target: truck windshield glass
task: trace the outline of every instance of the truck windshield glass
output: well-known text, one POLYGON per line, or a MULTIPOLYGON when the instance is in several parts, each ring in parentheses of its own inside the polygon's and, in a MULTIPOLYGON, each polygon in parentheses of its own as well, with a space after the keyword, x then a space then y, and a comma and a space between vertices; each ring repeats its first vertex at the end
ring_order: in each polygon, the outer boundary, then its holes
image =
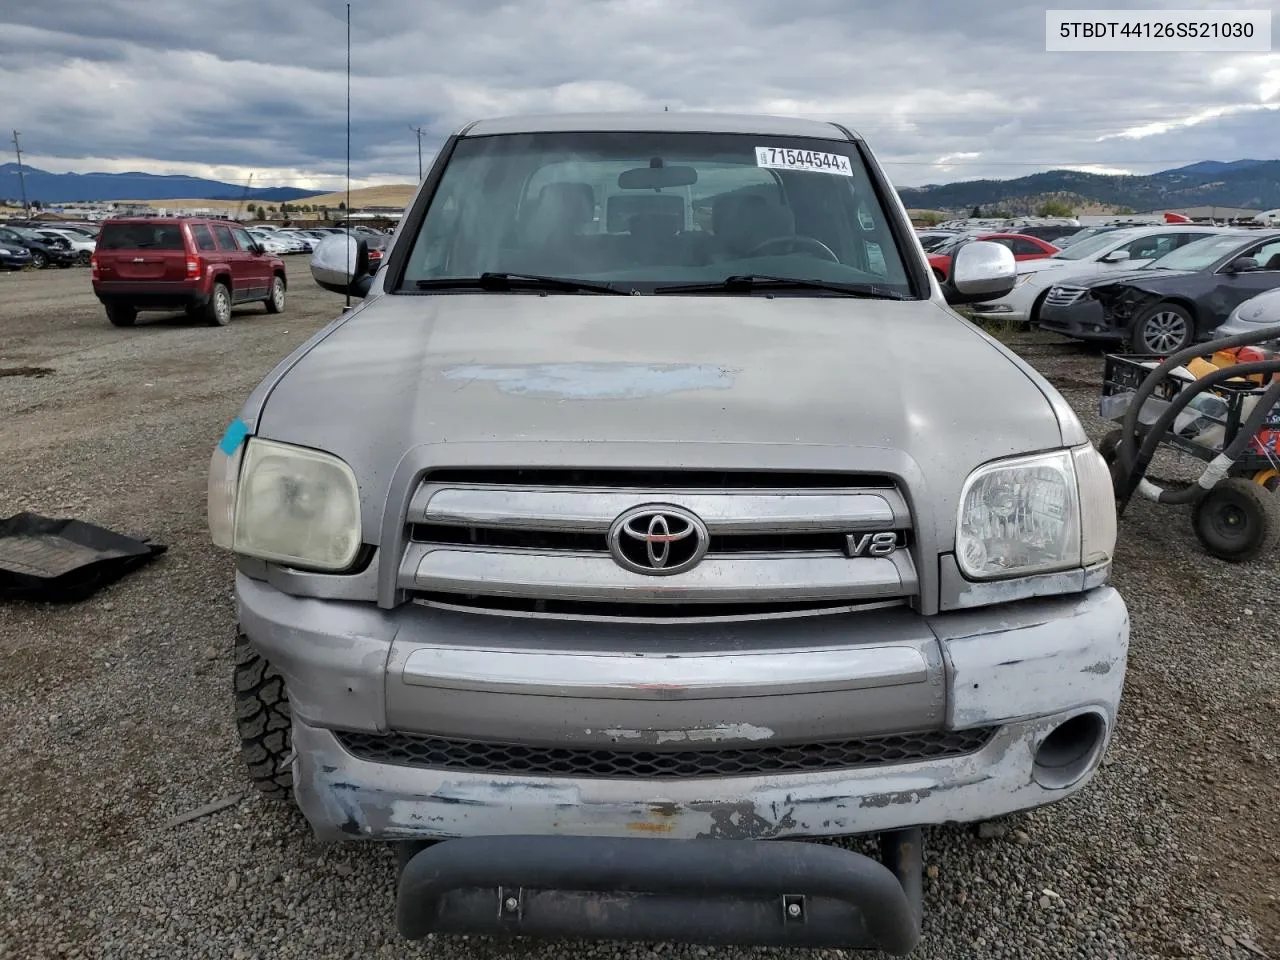
MULTIPOLYGON (((728 276, 757 275, 873 287, 905 296, 914 295, 897 245, 854 142, 730 134, 621 132, 500 135, 460 139, 447 165, 411 250, 400 290, 418 293, 420 282, 511 273, 606 283, 626 291, 652 292, 656 287, 722 281, 728 276)), ((822 296, 839 292, 800 289, 785 295, 822 296)), ((726 295, 751 295, 744 286, 726 295)))

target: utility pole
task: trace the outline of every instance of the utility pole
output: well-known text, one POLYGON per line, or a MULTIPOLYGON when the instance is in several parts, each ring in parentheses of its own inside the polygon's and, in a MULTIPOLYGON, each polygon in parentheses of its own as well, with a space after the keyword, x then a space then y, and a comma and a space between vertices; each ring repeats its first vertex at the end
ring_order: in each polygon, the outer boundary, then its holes
POLYGON ((25 191, 25 180, 19 139, 20 133, 14 129, 12 141, 15 147, 20 185, 22 203, 25 217, 30 218, 30 209, 25 191))
POLYGON ((417 135, 418 153, 418 176, 420 183, 423 177, 422 160, 422 137, 424 130, 420 127, 415 127, 410 124, 410 129, 414 131, 417 135))

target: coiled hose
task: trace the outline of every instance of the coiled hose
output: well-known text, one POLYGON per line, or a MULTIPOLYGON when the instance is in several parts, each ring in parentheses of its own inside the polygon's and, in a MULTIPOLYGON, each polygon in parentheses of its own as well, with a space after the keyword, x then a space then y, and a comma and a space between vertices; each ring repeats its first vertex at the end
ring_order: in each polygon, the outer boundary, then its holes
MULTIPOLYGON (((1245 452, 1249 444, 1265 422, 1272 409, 1280 399, 1280 379, 1270 385, 1262 395, 1230 444, 1210 462, 1198 480, 1183 488, 1172 490, 1163 489, 1144 478, 1139 482, 1138 492, 1146 498, 1165 504, 1190 504, 1196 502, 1228 474, 1231 467, 1245 452)), ((1147 437, 1139 454, 1139 463, 1152 454, 1163 433, 1186 403, 1182 404, 1165 412, 1147 437), (1171 410, 1174 417, 1168 416, 1171 410)), ((1241 372, 1245 367, 1268 365, 1264 362, 1256 364, 1243 364, 1236 368, 1226 368, 1225 372, 1241 372)), ((1269 370, 1258 370, 1253 372, 1280 371, 1280 361, 1271 361, 1269 370)))
MULTIPOLYGON (((1233 347, 1254 345, 1267 341, 1280 339, 1280 326, 1272 326, 1260 330, 1193 345, 1170 356, 1152 370, 1139 386, 1122 421, 1121 438, 1116 450, 1116 462, 1119 476, 1128 476, 1132 474, 1138 463, 1142 462, 1136 449, 1137 425, 1141 409, 1157 385, 1163 381, 1168 372, 1193 358, 1233 347)), ((1208 378, 1203 378, 1182 389, 1179 397, 1185 397, 1187 402, 1203 390, 1208 378)), ((1233 368, 1238 376, 1244 365, 1233 368)), ((1150 434, 1160 437, 1153 429, 1150 434)))

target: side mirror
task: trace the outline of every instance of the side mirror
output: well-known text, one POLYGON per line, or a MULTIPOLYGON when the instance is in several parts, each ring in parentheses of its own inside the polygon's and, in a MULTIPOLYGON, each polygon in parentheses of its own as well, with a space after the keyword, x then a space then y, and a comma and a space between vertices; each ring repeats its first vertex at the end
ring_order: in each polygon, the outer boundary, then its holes
POLYGON ((1227 265, 1225 272, 1232 274, 1259 270, 1259 265, 1257 260, 1251 257, 1240 257, 1227 265))
POLYGON ((1117 249, 1109 253, 1102 258, 1102 261, 1108 263, 1118 263, 1127 261, 1131 259, 1130 251, 1122 249, 1117 249))
POLYGON ((369 263, 369 250, 367 241, 334 233, 318 243, 311 257, 310 264, 312 275, 319 286, 332 292, 362 297, 368 293, 372 280, 369 263))
POLYGON ((999 299, 1013 290, 1017 278, 1015 257, 1009 248, 996 242, 975 240, 962 243, 952 254, 951 268, 946 280, 940 285, 947 304, 955 305, 999 299))

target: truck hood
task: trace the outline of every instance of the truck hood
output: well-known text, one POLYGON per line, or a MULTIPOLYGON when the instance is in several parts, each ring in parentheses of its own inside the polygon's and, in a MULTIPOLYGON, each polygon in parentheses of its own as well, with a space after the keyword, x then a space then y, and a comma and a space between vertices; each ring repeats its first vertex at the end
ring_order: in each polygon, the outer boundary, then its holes
POLYGON ((1062 430, 1043 379, 970 324, 933 301, 878 301, 831 297, 740 296, 640 297, 452 294, 427 296, 374 296, 284 362, 258 392, 257 433, 265 437, 330 451, 349 462, 360 481, 367 536, 377 543, 377 525, 393 473, 409 451, 424 444, 482 446, 491 465, 520 465, 514 450, 561 445, 583 466, 610 465, 609 451, 627 443, 626 466, 732 468, 759 468, 765 446, 836 448, 858 470, 856 448, 889 452, 947 505, 974 466, 997 457, 1062 445, 1062 430))

